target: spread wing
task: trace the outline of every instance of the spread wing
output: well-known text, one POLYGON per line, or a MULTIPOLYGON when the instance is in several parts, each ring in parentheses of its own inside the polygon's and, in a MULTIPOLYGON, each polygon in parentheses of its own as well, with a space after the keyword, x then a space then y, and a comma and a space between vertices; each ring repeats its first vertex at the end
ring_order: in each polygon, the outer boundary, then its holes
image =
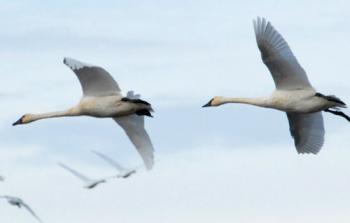
POLYGON ((64 164, 60 163, 58 163, 58 165, 65 169, 77 177, 86 182, 91 182, 92 180, 82 174, 75 170, 69 167, 64 164))
POLYGON ((129 138, 132 142, 138 151, 142 158, 147 169, 151 169, 153 167, 154 159, 154 154, 153 156, 154 151, 153 146, 151 140, 149 136, 144 128, 144 116, 130 115, 129 116, 119 117, 114 119, 124 130, 129 138))
POLYGON ((293 90, 296 89, 308 88, 312 86, 311 85, 303 68, 299 64, 287 43, 284 39, 275 29, 272 25, 263 18, 256 18, 258 19, 253 21, 257 44, 260 51, 262 59, 265 64, 268 68, 271 73, 277 89, 293 90))
POLYGON ((77 76, 81 84, 84 96, 103 96, 116 95, 120 95, 120 89, 117 83, 113 78, 107 71, 100 67, 84 63, 74 59, 68 58, 64 58, 64 62, 77 76))
POLYGON ((103 154, 97 151, 93 150, 92 152, 103 159, 110 164, 116 168, 117 170, 122 171, 125 169, 114 160, 103 154))
POLYGON ((42 222, 42 221, 35 213, 29 206, 30 205, 28 205, 22 201, 21 204, 21 205, 29 211, 32 215, 34 217, 40 222, 42 222))
POLYGON ((306 114, 286 113, 289 121, 290 129, 291 134, 294 139, 296 148, 299 153, 310 153, 317 154, 321 149, 323 145, 324 141, 324 136, 325 132, 324 128, 323 119, 321 112, 306 114))
POLYGON ((0 176, 0 181, 4 181, 6 179, 2 176, 0 176))

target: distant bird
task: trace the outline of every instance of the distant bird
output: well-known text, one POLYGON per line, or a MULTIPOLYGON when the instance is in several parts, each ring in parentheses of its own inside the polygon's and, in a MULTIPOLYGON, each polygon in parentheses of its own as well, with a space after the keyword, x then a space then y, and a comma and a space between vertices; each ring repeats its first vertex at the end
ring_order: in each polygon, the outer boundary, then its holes
POLYGON ((119 178, 127 178, 131 176, 131 175, 136 173, 136 169, 126 169, 119 164, 114 160, 113 160, 107 156, 97 151, 93 150, 90 152, 92 152, 98 156, 103 159, 114 167, 119 171, 119 174, 115 176, 119 178))
POLYGON ((85 182, 84 188, 88 189, 92 189, 96 187, 98 185, 106 182, 106 178, 102 179, 91 179, 87 177, 75 170, 74 170, 66 165, 61 163, 58 163, 58 165, 65 169, 77 177, 81 179, 81 180, 85 182))
POLYGON ((345 103, 335 96, 318 93, 311 85, 304 70, 299 64, 292 52, 287 43, 271 24, 264 19, 258 18, 254 23, 254 27, 258 48, 260 49, 262 60, 268 68, 271 73, 277 89, 269 97, 253 98, 230 98, 218 96, 213 98, 206 104, 202 107, 217 106, 228 103, 240 103, 275 109, 286 112, 289 122, 291 135, 294 139, 296 148, 298 153, 310 153, 317 154, 323 145, 325 133, 321 111, 329 112, 343 117, 350 121, 350 117, 339 110, 346 107, 345 103))
POLYGON ((83 96, 80 102, 75 106, 65 111, 53 112, 41 114, 25 114, 17 121, 12 125, 25 124, 42 119, 70 116, 90 116, 100 118, 113 118, 124 130, 142 157, 147 169, 151 169, 153 165, 153 146, 149 136, 144 127, 144 116, 152 117, 151 113, 153 110, 150 104, 143 100, 139 99, 140 95, 133 95, 132 91, 128 92, 127 97, 122 97, 120 88, 117 83, 107 71, 100 67, 83 63, 73 59, 65 58, 63 62, 69 67, 70 67, 77 76, 81 84, 83 92, 83 96))
POLYGON ((43 222, 42 221, 35 213, 27 204, 23 202, 23 200, 17 197, 10 196, 6 196, 6 195, 4 196, 0 196, 0 200, 2 197, 2 199, 6 199, 10 204, 18 207, 19 208, 23 207, 29 211, 33 217, 35 217, 39 222, 43 222))

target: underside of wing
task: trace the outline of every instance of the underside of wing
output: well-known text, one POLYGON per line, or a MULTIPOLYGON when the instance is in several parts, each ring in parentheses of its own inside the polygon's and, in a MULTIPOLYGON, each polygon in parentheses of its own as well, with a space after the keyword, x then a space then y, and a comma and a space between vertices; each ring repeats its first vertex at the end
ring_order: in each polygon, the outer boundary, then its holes
POLYGON ((303 68, 301 67, 284 38, 278 33, 272 25, 263 18, 257 18, 257 20, 254 20, 254 28, 258 47, 261 53, 262 60, 268 68, 271 73, 277 89, 293 90, 296 89, 308 88, 312 86, 311 85, 303 68))
POLYGON ((151 140, 144 127, 144 116, 130 115, 129 116, 119 117, 114 119, 124 130, 129 138, 137 149, 142 158, 147 169, 151 169, 153 167, 154 159, 154 154, 153 156, 154 151, 153 146, 151 140))
POLYGON ((321 149, 323 145, 325 132, 324 128, 323 119, 321 112, 306 114, 286 113, 289 121, 290 129, 291 134, 294 139, 295 145, 298 153, 310 153, 317 154, 321 149))
POLYGON ((120 89, 117 83, 113 78, 107 71, 100 67, 84 63, 74 59, 68 58, 64 58, 64 62, 77 76, 81 84, 84 96, 103 96, 116 95, 120 95, 120 89))

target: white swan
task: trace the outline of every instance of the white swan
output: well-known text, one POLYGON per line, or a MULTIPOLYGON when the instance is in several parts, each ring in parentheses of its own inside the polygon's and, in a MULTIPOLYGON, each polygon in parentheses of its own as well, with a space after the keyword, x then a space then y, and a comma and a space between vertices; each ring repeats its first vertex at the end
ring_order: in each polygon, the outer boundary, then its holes
POLYGON ((119 174, 115 176, 119 178, 127 178, 131 176, 131 175, 136 173, 136 168, 131 169, 127 169, 123 167, 118 163, 114 160, 113 160, 107 156, 97 151, 93 150, 90 152, 92 152, 107 162, 111 165, 120 172, 119 173, 119 174))
POLYGON ((105 183, 107 178, 97 179, 91 179, 87 177, 75 170, 62 163, 58 163, 58 165, 65 169, 80 179, 84 182, 85 182, 84 188, 88 189, 92 189, 96 187, 98 185, 102 183, 105 183))
POLYGON ((324 141, 324 129, 321 111, 329 112, 336 115, 340 115, 350 121, 350 118, 338 109, 347 107, 339 98, 332 95, 328 96, 318 93, 315 90, 311 85, 304 70, 299 64, 292 52, 287 43, 271 24, 264 19, 258 18, 254 23, 254 28, 258 47, 260 50, 262 59, 272 75, 276 89, 269 97, 253 98, 241 98, 215 97, 202 107, 217 106, 228 103, 241 103, 280 110, 286 112, 289 122, 291 135, 294 139, 296 148, 299 153, 318 153, 322 146, 324 141))
POLYGON ((25 124, 42 119, 69 116, 91 116, 99 118, 113 118, 124 130, 142 157, 147 169, 151 169, 153 165, 153 146, 149 137, 144 127, 144 116, 148 116, 152 117, 151 112, 153 112, 151 105, 147 102, 139 99, 139 95, 133 95, 132 91, 128 92, 127 98, 122 96, 118 84, 107 71, 100 67, 87 64, 81 62, 70 58, 65 58, 63 62, 75 72, 81 84, 83 92, 83 96, 80 102, 75 106, 65 111, 53 112, 41 114, 25 114, 17 121, 12 125, 25 124))
POLYGON ((23 200, 17 197, 12 196, 8 196, 4 195, 6 196, 0 196, 0 198, 6 199, 10 204, 18 207, 19 208, 23 207, 29 211, 32 215, 34 217, 40 222, 42 222, 42 221, 35 213, 27 204, 23 202, 23 200))

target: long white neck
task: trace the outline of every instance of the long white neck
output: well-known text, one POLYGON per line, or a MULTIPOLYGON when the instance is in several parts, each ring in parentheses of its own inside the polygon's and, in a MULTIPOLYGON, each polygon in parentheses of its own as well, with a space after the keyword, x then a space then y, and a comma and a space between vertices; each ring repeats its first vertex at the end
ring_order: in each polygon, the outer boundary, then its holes
POLYGON ((28 118, 29 119, 28 122, 31 122, 43 119, 54 118, 59 117, 63 117, 76 116, 80 115, 77 109, 75 108, 71 108, 71 109, 63 111, 51 112, 39 114, 30 114, 28 118))
POLYGON ((234 98, 222 97, 219 102, 218 104, 220 105, 229 103, 233 103, 248 104, 257 106, 262 107, 270 107, 270 104, 266 98, 234 98))

